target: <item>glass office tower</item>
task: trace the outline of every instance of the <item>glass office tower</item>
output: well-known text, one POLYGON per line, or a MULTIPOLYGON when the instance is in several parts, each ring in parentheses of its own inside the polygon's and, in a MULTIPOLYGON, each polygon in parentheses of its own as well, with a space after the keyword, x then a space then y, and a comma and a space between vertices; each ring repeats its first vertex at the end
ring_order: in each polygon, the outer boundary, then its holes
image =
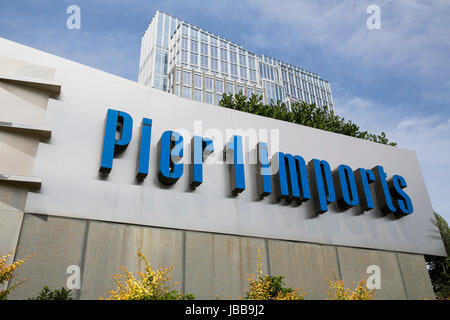
POLYGON ((212 104, 218 104, 223 93, 236 93, 240 91, 249 97, 254 93, 262 96, 265 103, 280 100, 284 102, 289 106, 295 101, 303 101, 321 106, 326 105, 334 110, 334 105, 329 82, 320 78, 317 74, 264 55, 259 56, 232 42, 157 10, 142 38, 139 75, 138 82, 185 98, 212 104))

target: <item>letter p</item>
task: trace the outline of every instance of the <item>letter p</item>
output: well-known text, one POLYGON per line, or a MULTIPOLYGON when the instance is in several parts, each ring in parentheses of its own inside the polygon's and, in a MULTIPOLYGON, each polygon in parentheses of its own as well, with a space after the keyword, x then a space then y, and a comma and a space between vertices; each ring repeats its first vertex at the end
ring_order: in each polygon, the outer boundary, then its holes
POLYGON ((113 160, 114 156, 125 150, 131 140, 133 123, 132 118, 128 113, 111 109, 108 109, 107 114, 102 154, 100 170, 101 173, 109 174, 112 168, 113 160), (119 131, 120 135, 120 139, 116 139, 116 136, 119 131))

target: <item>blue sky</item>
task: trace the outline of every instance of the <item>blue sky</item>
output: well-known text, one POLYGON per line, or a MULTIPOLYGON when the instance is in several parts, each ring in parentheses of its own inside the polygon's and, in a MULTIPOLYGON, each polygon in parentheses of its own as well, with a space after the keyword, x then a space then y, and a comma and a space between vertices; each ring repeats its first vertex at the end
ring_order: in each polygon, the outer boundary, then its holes
POLYGON ((44 0, 34 1, 15 0, 2 3, 0 14, 0 36, 41 50, 133 80, 137 80, 141 37, 154 13, 158 9, 233 41, 256 53, 269 55, 317 73, 331 83, 337 113, 359 124, 362 129, 377 133, 384 131, 390 140, 396 141, 400 147, 416 151, 434 209, 450 221, 450 66, 449 62, 450 44, 450 0, 425 1, 411 0, 384 1, 378 0, 315 1, 311 0, 240 0, 139 1, 135 0, 57 1, 44 0), (369 30, 366 25, 367 17, 366 8, 374 3, 381 8, 381 30, 369 30), (81 8, 81 30, 66 29, 67 8, 72 3, 81 8))

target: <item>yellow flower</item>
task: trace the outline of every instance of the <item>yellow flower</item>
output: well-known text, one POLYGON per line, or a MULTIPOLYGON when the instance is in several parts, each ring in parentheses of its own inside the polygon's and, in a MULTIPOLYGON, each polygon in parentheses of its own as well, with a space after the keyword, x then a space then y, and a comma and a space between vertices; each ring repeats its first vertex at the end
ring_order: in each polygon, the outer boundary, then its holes
POLYGON ((375 289, 371 290, 368 288, 365 282, 365 279, 360 280, 357 285, 356 289, 352 290, 352 288, 345 288, 344 285, 343 280, 337 280, 334 273, 334 280, 330 280, 329 278, 325 277, 329 284, 331 291, 327 291, 328 296, 329 296, 328 300, 370 300, 374 298, 375 289))
POLYGON ((124 267, 120 267, 122 274, 115 274, 112 276, 114 284, 116 285, 116 290, 107 291, 111 295, 106 299, 111 300, 142 300, 177 299, 183 299, 192 298, 192 295, 185 295, 173 289, 178 283, 166 284, 172 279, 171 272, 175 267, 171 266, 157 270, 153 270, 145 255, 140 252, 137 253, 139 259, 143 261, 145 266, 145 272, 137 271, 138 279, 133 276, 131 272, 124 267))
MULTIPOLYGON (((5 256, 0 255, 0 287, 5 283, 9 281, 15 277, 15 271, 27 261, 31 259, 31 256, 28 256, 22 259, 20 259, 8 265, 8 260, 13 257, 13 253, 9 253, 5 256)), ((0 290, 0 300, 6 300, 7 296, 13 289, 17 288, 22 285, 25 280, 23 280, 13 285, 10 285, 8 289, 0 290)))

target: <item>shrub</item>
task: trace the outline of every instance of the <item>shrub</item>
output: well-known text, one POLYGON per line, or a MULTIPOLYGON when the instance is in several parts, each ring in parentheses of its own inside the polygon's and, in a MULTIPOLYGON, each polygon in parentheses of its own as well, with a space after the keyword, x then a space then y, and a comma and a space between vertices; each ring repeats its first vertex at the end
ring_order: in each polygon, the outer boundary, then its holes
POLYGON ((122 273, 113 275, 113 280, 117 288, 108 292, 110 296, 107 300, 192 300, 196 298, 192 293, 186 294, 186 295, 173 289, 178 284, 175 282, 171 285, 166 284, 172 279, 171 271, 173 270, 173 266, 162 268, 161 269, 154 271, 147 259, 143 254, 138 252, 138 258, 144 262, 145 266, 145 272, 137 272, 138 278, 136 279, 125 267, 121 267, 122 273))
POLYGON ((37 297, 29 299, 30 300, 72 300, 72 291, 63 287, 59 290, 57 290, 51 291, 49 287, 48 286, 44 286, 37 297))
POLYGON ((261 96, 254 94, 249 98, 240 92, 233 95, 224 93, 219 105, 223 107, 250 113, 262 116, 285 121, 323 130, 367 140, 392 146, 396 146, 396 142, 390 142, 383 131, 378 135, 365 131, 361 131, 358 125, 335 114, 334 111, 326 106, 319 107, 314 104, 308 104, 304 102, 293 102, 289 111, 288 105, 280 101, 274 102, 272 99, 269 104, 263 104, 261 96))
POLYGON ((23 264, 30 259, 30 257, 26 257, 10 264, 8 264, 8 260, 14 255, 11 253, 7 254, 9 255, 3 256, 0 255, 0 300, 6 300, 10 292, 15 289, 21 286, 26 280, 23 280, 10 286, 6 289, 1 290, 7 282, 11 280, 15 277, 15 271, 23 264))
POLYGON ((448 224, 444 218, 435 212, 435 224, 438 228, 443 241, 444 245, 447 255, 447 257, 425 256, 428 268, 428 272, 430 276, 434 292, 437 298, 446 299, 450 299, 450 229, 448 224))
POLYGON ((335 276, 333 280, 331 280, 329 278, 325 277, 328 282, 331 291, 327 291, 328 296, 329 296, 328 300, 370 300, 374 298, 375 289, 369 289, 367 285, 365 279, 360 280, 357 287, 353 290, 352 288, 345 288, 343 280, 338 280, 335 276))
POLYGON ((249 291, 245 292, 247 293, 246 299, 253 300, 303 300, 306 293, 300 291, 302 290, 289 288, 285 288, 283 282, 284 276, 275 276, 263 275, 262 272, 261 252, 262 251, 258 250, 258 255, 257 272, 257 276, 252 274, 249 278, 249 291))

